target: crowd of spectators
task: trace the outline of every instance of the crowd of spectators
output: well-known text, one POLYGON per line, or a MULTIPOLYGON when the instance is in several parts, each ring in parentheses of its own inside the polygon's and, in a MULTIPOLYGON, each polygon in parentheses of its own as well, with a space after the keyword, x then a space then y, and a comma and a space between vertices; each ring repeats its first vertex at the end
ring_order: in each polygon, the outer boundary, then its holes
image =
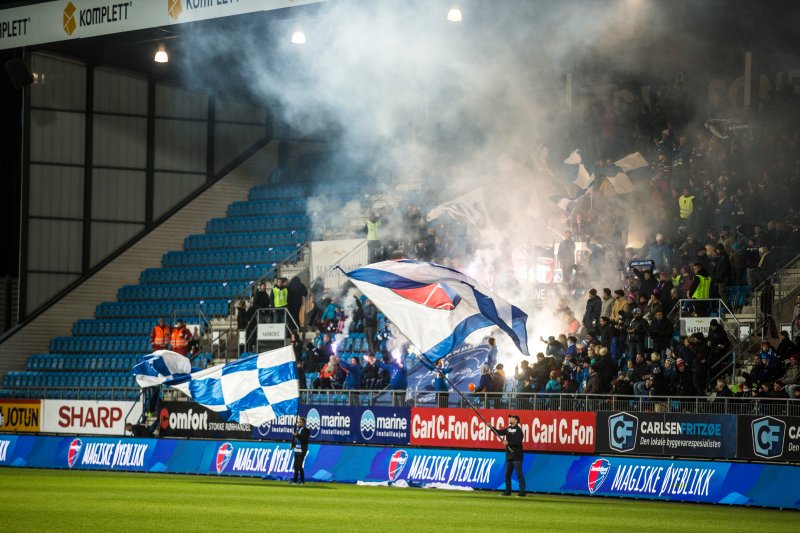
MULTIPOLYGON (((797 369, 798 340, 779 335, 769 308, 761 309, 767 319, 757 331, 766 339, 760 351, 738 376, 721 372, 731 361, 730 349, 735 342, 726 332, 722 316, 715 317, 706 333, 679 336, 674 311, 684 301, 683 313, 701 316, 717 315, 703 300, 718 298, 735 310, 744 302, 730 295, 761 289, 771 299, 769 276, 800 252, 800 218, 795 191, 800 183, 800 131, 792 121, 800 108, 788 95, 774 95, 762 104, 762 113, 742 120, 705 125, 681 81, 659 88, 645 101, 635 89, 633 101, 617 99, 609 106, 596 99, 589 102, 574 136, 588 170, 595 176, 594 194, 561 217, 563 237, 553 249, 558 298, 553 311, 561 323, 533 364, 524 363, 514 371, 517 392, 702 396, 702 394, 793 397, 800 379, 797 369), (634 150, 642 153, 651 166, 632 176, 637 191, 618 196, 606 180, 621 171, 613 162, 634 150), (609 264, 616 270, 618 287, 588 290, 599 280, 606 279, 609 264), (584 313, 573 310, 586 294, 584 313), (576 243, 584 243, 589 253, 576 253, 576 243), (634 236, 644 236, 644 242, 634 244, 634 236)), ((308 373, 319 373, 309 388, 379 388, 405 380, 389 367, 394 361, 382 344, 375 307, 360 297, 346 313, 342 304, 345 293, 325 291, 319 278, 309 288, 280 278, 271 289, 260 287, 250 308, 239 306, 240 327, 252 323, 253 309, 280 307, 309 295, 305 316, 291 312, 297 323, 325 334, 316 345, 296 346, 298 361, 308 373), (329 337, 344 333, 364 332, 369 357, 341 362, 329 337)), ((427 220, 430 198, 370 212, 362 229, 369 243, 370 261, 407 257, 461 267, 474 260, 477 232, 462 220, 447 216, 427 220)), ((498 391, 503 365, 487 362, 475 389, 479 392, 498 391)), ((512 278, 507 257, 490 266, 498 278, 512 278)))

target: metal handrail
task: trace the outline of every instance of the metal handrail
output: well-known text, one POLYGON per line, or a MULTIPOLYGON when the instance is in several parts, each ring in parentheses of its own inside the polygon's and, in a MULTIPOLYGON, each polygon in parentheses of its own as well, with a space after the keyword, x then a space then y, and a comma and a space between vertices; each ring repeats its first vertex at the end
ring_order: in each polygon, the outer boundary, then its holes
POLYGON ((33 391, 31 390, 41 391, 44 393, 37 398, 33 398, 29 396, 13 396, 12 399, 46 399, 91 400, 98 401, 109 400, 106 398, 100 399, 98 394, 111 392, 112 396, 111 401, 118 400, 127 400, 128 395, 135 394, 137 398, 141 389, 138 387, 64 387, 42 386, 32 386, 15 386, 10 388, 10 390, 33 391), (72 398, 66 398, 63 396, 69 392, 82 393, 88 392, 94 397, 72 398), (58 397, 51 397, 54 393, 58 397))
MULTIPOLYGON (((475 407, 486 409, 507 409, 561 411, 617 411, 698 414, 708 414, 800 416, 800 401, 792 399, 772 399, 768 398, 697 396, 640 396, 605 394, 504 392, 500 393, 470 393, 466 396, 475 407)), ((469 408, 467 404, 456 392, 440 393, 429 391, 370 389, 347 390, 343 389, 302 389, 300 393, 300 405, 336 405, 426 407, 469 408)), ((99 394, 111 391, 115 397, 126 399, 142 390, 137 387, 96 388, 86 387, 45 387, 25 386, 13 388, 20 391, 36 390, 44 392, 43 396, 57 395, 60 400, 69 391, 93 392, 96 401, 99 394)), ((180 396, 181 400, 192 401, 187 397, 180 396)), ((15 396, 16 400, 29 396, 15 396)))
MULTIPOLYGON (((250 282, 246 289, 232 298, 228 303, 229 332, 238 330, 234 322, 236 321, 236 305, 238 301, 246 300, 252 296, 252 287, 260 284, 274 278, 274 274, 280 270, 284 265, 295 264, 301 261, 310 249, 309 243, 304 243, 296 248, 289 257, 278 263, 274 264, 268 272, 259 278, 250 282), (298 254, 303 254, 302 258, 298 259, 298 254)), ((237 347, 237 356, 240 353, 237 347)), ((227 360, 227 350, 226 352, 226 362, 227 360)))
MULTIPOLYGON (((293 331, 299 331, 299 327, 293 316, 288 311, 287 307, 274 307, 270 308, 261 308, 257 309, 255 314, 249 320, 245 329, 245 332, 252 331, 249 337, 246 332, 245 343, 246 347, 252 339, 252 335, 256 335, 256 343, 258 342, 257 335, 257 330, 258 324, 265 323, 260 320, 262 313, 270 312, 271 313, 282 312, 284 316, 283 324, 287 333, 290 335, 293 331), (290 325, 290 321, 294 328, 293 330, 290 325), (255 328, 251 328, 254 324, 255 328)), ((241 356, 241 340, 237 344, 237 356, 241 356)), ((226 353, 226 364, 228 361, 226 353)))
MULTIPOLYGON (((471 393, 466 396, 477 408, 494 409, 545 410, 554 411, 632 411, 668 413, 719 414, 764 414, 794 416, 800 415, 800 401, 788 399, 746 398, 733 397, 719 398, 712 396, 632 396, 608 394, 591 395, 575 393, 532 393, 507 392, 503 393, 471 393)), ((300 391, 300 403, 304 405, 336 405, 434 407, 467 408, 466 402, 455 392, 439 393, 432 391, 403 391, 380 389, 308 389, 300 391)))
POLYGON ((741 323, 733 312, 722 299, 680 299, 673 308, 672 314, 677 306, 678 310, 678 320, 689 317, 683 317, 684 302, 692 304, 703 302, 711 302, 717 305, 716 316, 729 337, 734 339, 731 348, 712 366, 710 370, 723 364, 722 368, 717 368, 717 373, 710 376, 710 382, 726 375, 734 376, 736 373, 736 367, 737 361, 741 354, 740 348, 743 343, 739 336, 738 330, 741 326, 741 323), (736 322, 737 331, 734 331, 729 327, 723 314, 723 309, 731 319, 736 322), (731 363, 726 364, 724 362, 732 355, 731 363))

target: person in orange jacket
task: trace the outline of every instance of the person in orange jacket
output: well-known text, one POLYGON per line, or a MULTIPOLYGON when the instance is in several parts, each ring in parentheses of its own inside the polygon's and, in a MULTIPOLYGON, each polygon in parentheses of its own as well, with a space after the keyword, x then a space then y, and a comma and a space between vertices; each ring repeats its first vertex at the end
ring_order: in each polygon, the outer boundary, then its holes
POLYGON ((171 337, 171 330, 165 323, 164 319, 161 317, 151 331, 150 336, 150 342, 152 351, 163 350, 168 348, 171 337))
POLYGON ((175 326, 172 330, 171 337, 171 350, 182 355, 187 355, 189 347, 189 343, 192 338, 192 334, 185 324, 182 320, 177 320, 175 326))

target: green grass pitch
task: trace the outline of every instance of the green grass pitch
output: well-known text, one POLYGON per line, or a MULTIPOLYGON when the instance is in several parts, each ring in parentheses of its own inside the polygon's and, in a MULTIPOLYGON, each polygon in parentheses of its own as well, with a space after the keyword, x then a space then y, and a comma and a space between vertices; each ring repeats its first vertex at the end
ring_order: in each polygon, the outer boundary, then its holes
POLYGON ((468 492, 410 488, 368 487, 328 483, 311 483, 301 486, 249 478, 0 468, 0 531, 87 531, 268 531, 313 533, 317 531, 420 532, 535 531, 603 532, 782 531, 797 530, 797 512, 721 506, 640 501, 605 498, 540 495, 504 498, 495 492, 479 491, 468 492))

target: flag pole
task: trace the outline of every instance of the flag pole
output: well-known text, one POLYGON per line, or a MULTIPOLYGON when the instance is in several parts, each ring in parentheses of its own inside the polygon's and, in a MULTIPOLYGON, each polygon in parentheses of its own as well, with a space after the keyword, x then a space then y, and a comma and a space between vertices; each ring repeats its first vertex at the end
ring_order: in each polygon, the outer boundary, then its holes
MULTIPOLYGON (((444 373, 438 373, 448 384, 476 414, 481 419, 485 425, 489 427, 498 438, 502 438, 498 432, 472 404, 462 392, 456 388, 454 384, 450 380, 444 373)), ((433 366, 431 362, 426 357, 424 362, 420 353, 415 353, 415 355, 420 362, 425 366, 425 362, 433 366)))

